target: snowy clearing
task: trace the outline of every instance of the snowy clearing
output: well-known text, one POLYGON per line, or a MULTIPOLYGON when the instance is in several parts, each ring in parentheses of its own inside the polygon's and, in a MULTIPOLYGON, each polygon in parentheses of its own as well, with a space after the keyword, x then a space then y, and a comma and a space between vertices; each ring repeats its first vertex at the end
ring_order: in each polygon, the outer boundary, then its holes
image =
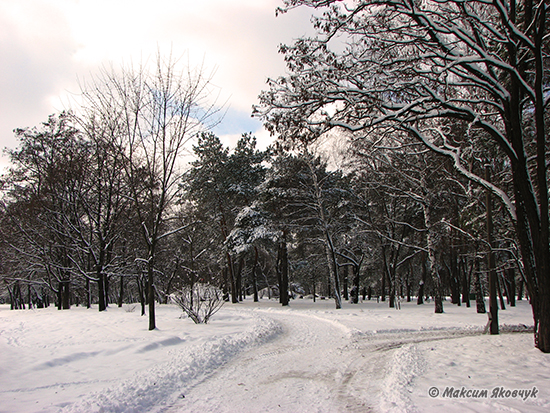
POLYGON ((112 307, 105 313, 74 307, 69 311, 59 311, 53 307, 47 309, 10 311, 7 306, 0 306, 0 412, 250 412, 267 411, 290 412, 381 412, 494 411, 546 412, 550 410, 550 356, 534 349, 532 333, 511 333, 533 324, 528 302, 518 302, 518 306, 498 313, 503 334, 497 336, 481 335, 487 321, 487 315, 475 313, 475 308, 458 307, 446 302, 444 314, 434 314, 432 304, 402 303, 402 310, 388 309, 386 303, 366 302, 355 305, 344 303, 343 310, 335 310, 333 301, 292 300, 289 308, 282 308, 276 301, 262 300, 258 304, 248 300, 240 304, 226 304, 208 325, 195 325, 188 319, 180 319, 181 309, 171 305, 157 306, 157 331, 147 331, 147 321, 134 306, 112 307))

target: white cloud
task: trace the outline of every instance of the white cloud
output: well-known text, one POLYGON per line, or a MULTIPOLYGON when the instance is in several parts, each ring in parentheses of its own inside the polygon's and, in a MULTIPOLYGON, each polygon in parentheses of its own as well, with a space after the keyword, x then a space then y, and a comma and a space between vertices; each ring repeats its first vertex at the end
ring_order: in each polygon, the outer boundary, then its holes
MULTIPOLYGON (((116 65, 130 61, 138 62, 155 55, 158 49, 163 53, 172 52, 174 56, 185 56, 193 67, 203 62, 208 69, 217 69, 213 82, 221 89, 221 101, 229 100, 230 110, 238 119, 225 118, 237 128, 254 124, 241 121, 251 113, 251 106, 257 102, 257 96, 265 86, 265 79, 284 73, 284 62, 277 49, 280 43, 287 43, 311 30, 309 23, 310 9, 300 9, 275 18, 275 9, 283 3, 278 0, 16 0, 0 0, 0 146, 14 146, 12 130, 18 127, 34 126, 47 119, 49 114, 62 109, 68 92, 78 93, 77 78, 87 78, 102 65, 112 63, 116 65)), ((249 129, 229 130, 229 124, 222 134, 238 136, 249 129)), ((259 127, 251 132, 266 135, 259 127)))
POLYGON ((1 1, 0 6, 0 84, 0 139, 2 146, 14 144, 12 130, 18 127, 30 126, 45 120, 53 110, 50 106, 49 98, 59 93, 71 80, 67 81, 75 71, 71 57, 77 48, 70 38, 70 30, 62 14, 40 2, 30 1, 13 2, 1 1))

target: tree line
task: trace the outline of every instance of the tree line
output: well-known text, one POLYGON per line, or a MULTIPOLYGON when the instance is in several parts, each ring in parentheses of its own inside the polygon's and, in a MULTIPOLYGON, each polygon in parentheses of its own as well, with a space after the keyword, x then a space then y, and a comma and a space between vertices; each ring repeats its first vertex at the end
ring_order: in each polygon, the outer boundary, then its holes
MULTIPOLYGON (((65 112, 52 116, 38 128, 17 129, 20 146, 10 152, 12 167, 3 177, 2 230, 2 287, 13 308, 43 307, 54 301, 60 309, 69 309, 71 305, 97 306, 101 312, 110 304, 140 303, 143 316, 151 302, 167 303, 171 294, 196 284, 209 284, 222 289, 226 300, 237 304, 248 295, 257 301, 260 296, 276 297, 285 306, 293 296, 333 299, 338 309, 344 300, 354 303, 373 297, 397 308, 401 300, 422 302, 429 298, 435 300, 436 311, 442 311, 444 297, 450 296, 453 304, 470 306, 471 299, 477 299, 477 312, 485 312, 488 273, 484 191, 456 174, 448 159, 428 151, 412 140, 379 142, 375 149, 355 141, 339 156, 340 167, 330 167, 322 150, 309 144, 288 151, 279 144, 260 151, 252 134, 243 134, 233 149, 224 146, 219 137, 208 131, 198 131, 192 146, 194 160, 180 172, 162 202, 163 173, 152 173, 145 156, 131 159, 113 144, 113 136, 92 128, 96 134, 90 135, 81 116, 65 112), (165 213, 159 218, 159 203, 164 202, 165 213)), ((502 208, 495 210, 499 292, 511 304, 527 296, 513 232, 502 208)))

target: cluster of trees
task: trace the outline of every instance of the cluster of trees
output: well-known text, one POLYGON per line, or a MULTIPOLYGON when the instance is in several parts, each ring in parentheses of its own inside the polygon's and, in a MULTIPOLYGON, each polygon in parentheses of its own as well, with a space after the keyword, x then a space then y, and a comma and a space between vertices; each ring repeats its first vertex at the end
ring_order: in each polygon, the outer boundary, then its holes
MULTIPOLYGON (((338 309, 344 299, 353 303, 373 295, 397 308, 400 300, 415 297, 419 305, 428 297, 434 297, 437 311, 442 311, 443 297, 450 296, 453 304, 470 306, 471 294, 476 294, 478 312, 486 312, 483 298, 487 293, 487 252, 484 191, 454 173, 452 163, 404 135, 400 142, 384 139, 372 146, 359 139, 346 149, 339 168, 329 168, 318 147, 304 144, 290 151, 274 147, 258 151, 255 138, 245 133, 232 150, 224 146, 212 132, 199 131, 193 146, 194 160, 177 176, 169 190, 163 191, 163 168, 153 174, 145 156, 132 158, 112 144, 114 135, 101 132, 90 136, 83 117, 65 113, 53 115, 39 128, 16 130, 21 145, 10 153, 13 168, 3 178, 2 229, 2 289, 9 295, 13 308, 40 307, 55 301, 60 309, 97 303, 101 312, 111 303, 140 302, 143 315, 152 302, 164 303, 177 291, 198 291, 194 286, 208 284, 221 288, 226 299, 236 303, 251 294, 258 301, 260 293, 275 294, 285 306, 293 294, 332 297, 338 309), (159 217, 160 206, 166 211, 159 217)), ((512 305, 524 296, 523 281, 513 230, 502 208, 494 212, 499 289, 512 305)))
MULTIPOLYGON (((260 151, 253 136, 245 133, 232 151, 204 127, 216 111, 202 100, 209 82, 199 73, 176 73, 174 65, 160 63, 151 77, 142 70, 107 74, 84 93, 84 108, 77 113, 53 116, 40 128, 15 131, 22 145, 11 153, 13 169, 2 181, 2 283, 16 307, 24 295, 41 300, 52 291, 61 309, 74 300, 99 302, 100 311, 117 296, 118 302, 137 299, 149 305, 150 328, 154 328, 154 301, 164 302, 178 288, 206 282, 220 287, 233 303, 276 286, 282 305, 288 304, 288 291, 334 298, 337 309, 345 299, 357 304, 359 297, 375 295, 397 307, 401 299, 433 297, 436 312, 442 312, 447 295, 455 305, 468 305, 475 296, 477 312, 485 312, 484 296, 489 292, 511 303, 528 295, 533 308, 537 348, 550 352, 550 261, 548 187, 548 107, 549 101, 547 7, 544 1, 424 0, 285 0, 284 13, 297 6, 321 7, 325 12, 312 20, 318 34, 281 47, 288 65, 288 76, 269 81, 269 90, 262 93, 255 112, 279 138, 274 147, 260 151), (342 142, 337 166, 329 166, 322 154, 328 138, 342 142), (178 161, 189 138, 197 137, 193 150, 196 159, 180 174, 178 161)), ((496 299, 491 300, 491 312, 496 323, 496 299)))
MULTIPOLYGON (((444 221, 454 232, 474 235, 468 226, 474 223, 476 215, 460 211, 462 202, 469 206, 469 186, 475 183, 488 191, 486 210, 490 211, 491 197, 498 199, 501 211, 507 219, 498 235, 493 236, 490 221, 487 240, 493 252, 489 255, 492 292, 497 290, 494 264, 498 269, 500 257, 492 258, 495 252, 515 259, 529 292, 534 316, 536 347, 550 353, 550 266, 548 188, 548 109, 550 90, 548 57, 550 49, 548 4, 544 1, 522 0, 422 0, 284 0, 283 12, 302 6, 322 9, 323 13, 312 19, 318 34, 280 48, 287 62, 290 75, 270 81, 270 89, 261 95, 257 112, 288 146, 313 142, 327 133, 344 133, 372 159, 371 151, 393 147, 408 161, 398 172, 420 196, 426 241, 428 271, 438 291, 441 287, 436 246, 440 239, 433 229, 441 222, 440 209, 459 210, 444 221), (466 182, 433 186, 437 164, 421 153, 428 150, 443 157, 466 182), (408 166, 410 158, 426 158, 423 176, 408 166), (456 192, 461 202, 441 199, 443 194, 456 192)), ((391 170, 394 161, 383 160, 391 170)))

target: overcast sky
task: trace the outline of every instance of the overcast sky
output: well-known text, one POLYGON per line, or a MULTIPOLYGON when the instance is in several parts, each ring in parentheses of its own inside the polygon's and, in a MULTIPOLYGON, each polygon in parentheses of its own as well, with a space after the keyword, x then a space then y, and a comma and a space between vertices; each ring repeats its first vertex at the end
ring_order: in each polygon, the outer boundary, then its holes
POLYGON ((250 118, 252 106, 261 90, 266 88, 265 80, 285 73, 283 56, 278 53, 278 44, 287 43, 311 31, 309 20, 311 9, 299 9, 275 18, 275 9, 283 4, 281 0, 0 0, 0 147, 16 147, 13 129, 40 125, 51 114, 67 108, 68 95, 80 92, 77 79, 86 79, 103 65, 137 62, 156 55, 157 50, 179 56, 188 55, 192 66, 204 62, 209 71, 217 69, 212 82, 221 89, 221 101, 228 100, 230 108, 223 123, 214 131, 227 142, 232 141, 231 137, 246 132, 252 132, 265 141, 267 136, 258 120, 250 118))

